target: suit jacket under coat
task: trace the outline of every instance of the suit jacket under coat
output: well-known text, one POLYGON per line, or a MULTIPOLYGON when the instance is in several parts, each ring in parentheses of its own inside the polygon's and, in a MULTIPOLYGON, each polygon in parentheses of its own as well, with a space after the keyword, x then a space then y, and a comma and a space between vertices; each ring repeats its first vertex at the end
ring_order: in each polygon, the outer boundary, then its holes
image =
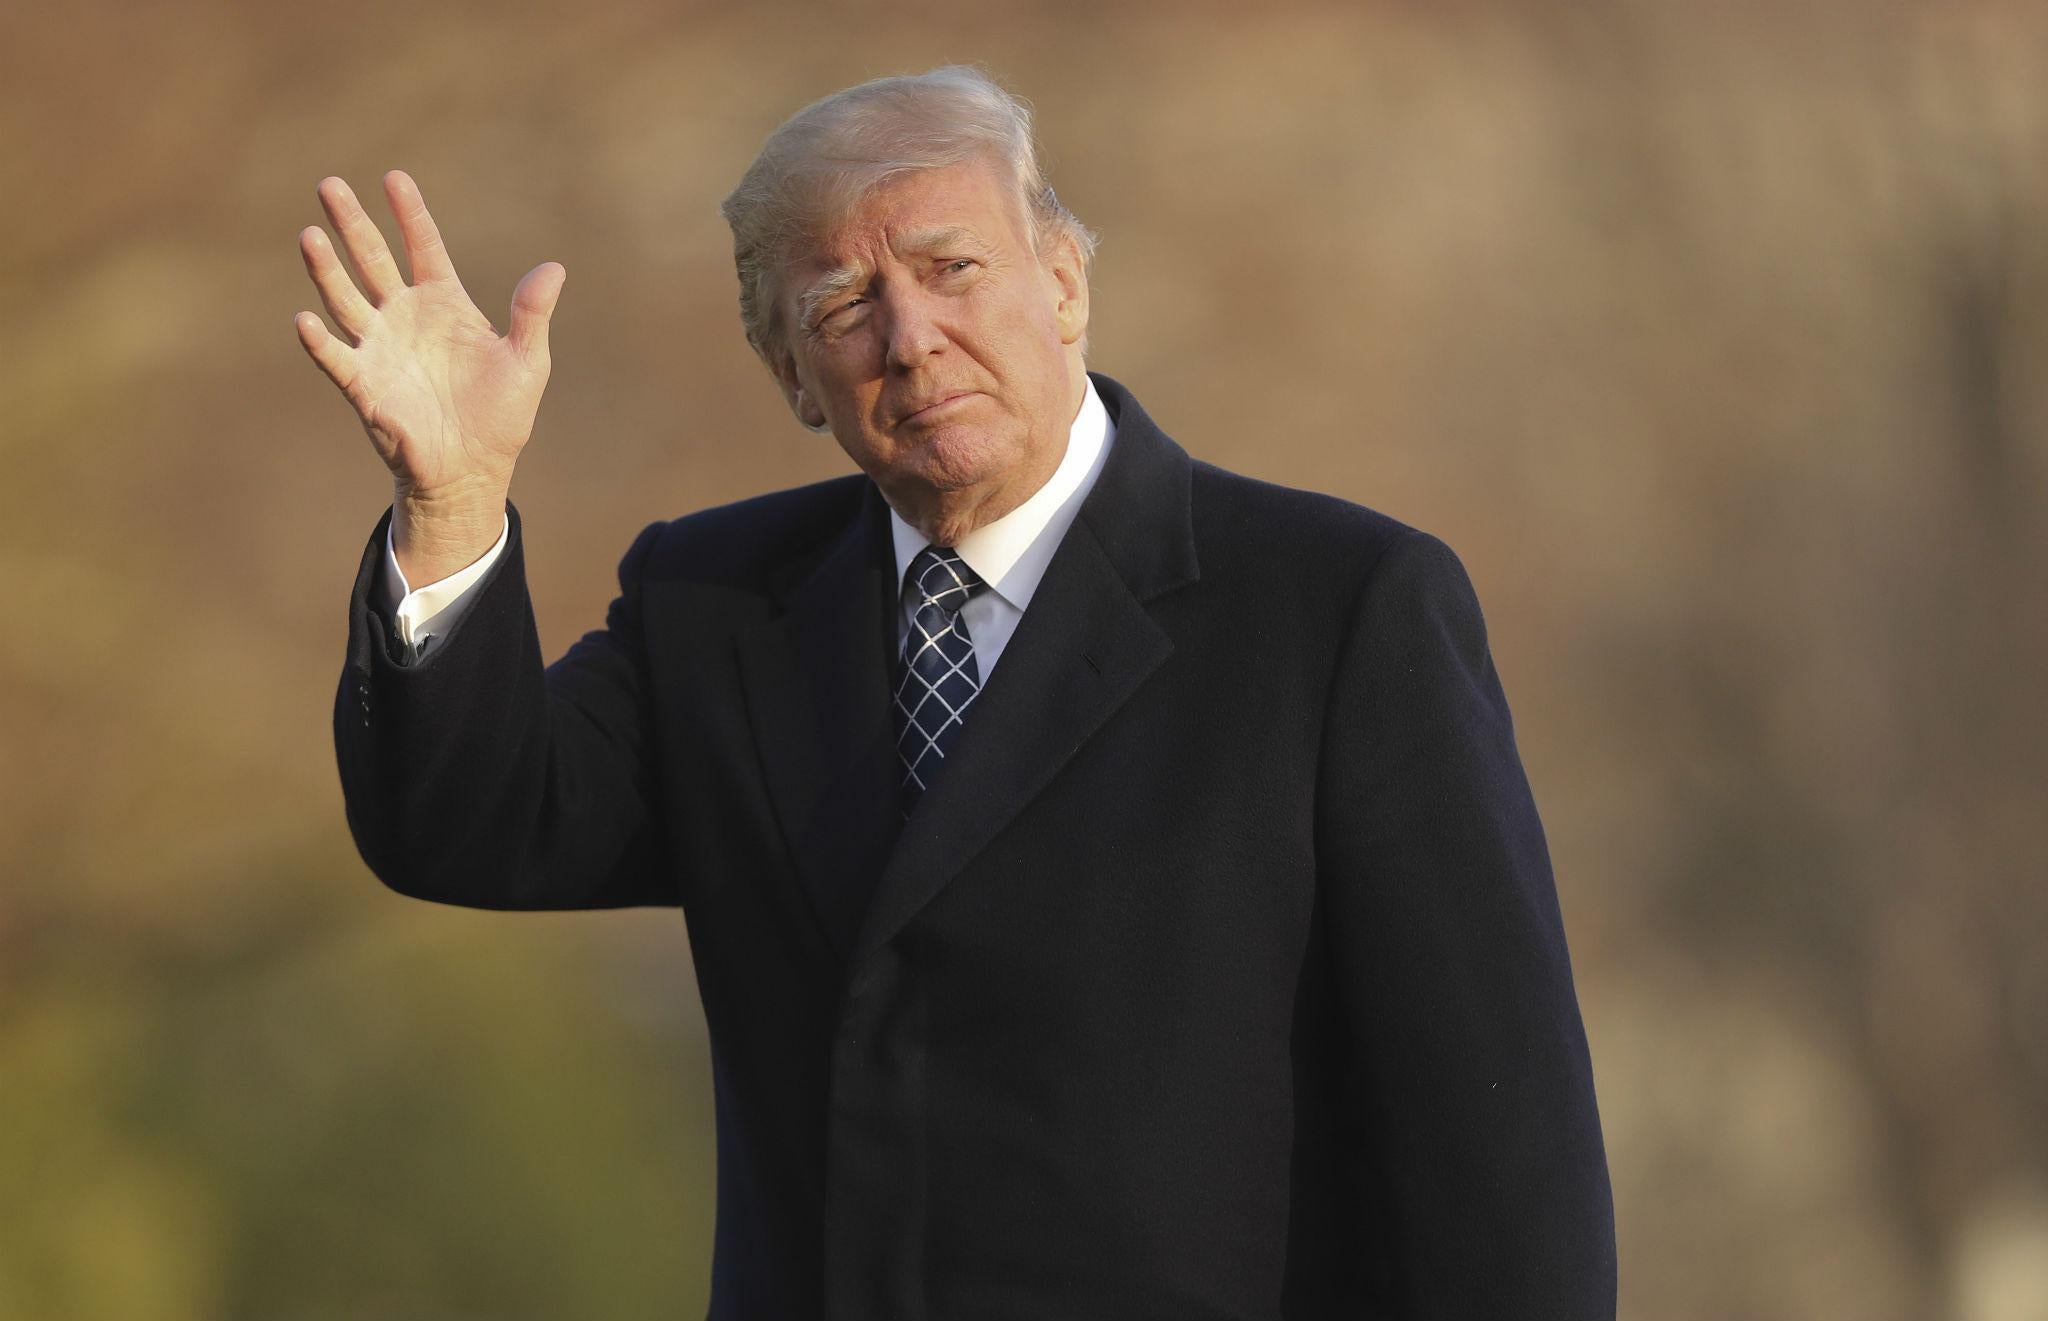
POLYGON ((460 624, 411 662, 370 603, 385 537, 380 523, 362 557, 334 726, 349 821, 365 861, 397 892, 492 910, 681 905, 713 1053, 718 1136, 712 1321, 1172 1321, 1379 1317, 1611 1318, 1616 1270, 1610 1193, 1587 1052, 1546 850, 1470 581, 1443 542, 1354 503, 1245 478, 1189 458, 1113 380, 1094 377, 1117 428, 1109 456, 932 788, 902 825, 891 715, 895 569, 884 502, 862 473, 763 496, 648 527, 625 554, 608 620, 544 670, 523 573, 520 523, 460 624))

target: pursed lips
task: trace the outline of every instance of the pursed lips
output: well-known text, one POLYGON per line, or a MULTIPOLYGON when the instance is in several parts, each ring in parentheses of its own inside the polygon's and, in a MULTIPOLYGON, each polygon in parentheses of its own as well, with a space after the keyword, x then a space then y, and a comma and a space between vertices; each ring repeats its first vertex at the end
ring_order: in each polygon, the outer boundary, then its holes
POLYGON ((912 421, 926 413, 958 399, 967 397, 977 392, 970 390, 963 390, 949 393, 916 407, 902 416, 898 423, 912 421))

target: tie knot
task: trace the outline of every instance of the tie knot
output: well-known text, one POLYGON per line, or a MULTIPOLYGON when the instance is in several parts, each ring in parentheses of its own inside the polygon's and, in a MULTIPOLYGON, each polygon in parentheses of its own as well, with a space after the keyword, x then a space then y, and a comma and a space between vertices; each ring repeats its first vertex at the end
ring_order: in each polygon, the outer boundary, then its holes
POLYGON ((914 559, 909 570, 907 586, 916 593, 919 607, 935 606, 950 615, 955 613, 975 594, 986 589, 987 584, 949 547, 926 546, 914 559))

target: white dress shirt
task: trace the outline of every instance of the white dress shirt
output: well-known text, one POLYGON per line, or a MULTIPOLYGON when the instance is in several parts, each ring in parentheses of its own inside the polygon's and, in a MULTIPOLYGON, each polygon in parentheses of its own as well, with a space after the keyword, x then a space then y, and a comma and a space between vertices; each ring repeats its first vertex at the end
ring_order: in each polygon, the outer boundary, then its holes
MULTIPOLYGON (((991 587, 961 607, 982 680, 985 684, 1080 506, 1099 475, 1115 432, 1092 381, 1085 378, 1086 390, 1060 463, 1046 483, 1008 514, 966 535, 953 549, 991 587)), ((474 563, 435 583, 412 589, 398 565, 388 529, 383 598, 401 641, 422 648, 428 639, 448 632, 468 605, 477 584, 504 549, 509 532, 508 518, 495 545, 474 563)), ((899 601, 898 645, 908 633, 917 602, 904 599, 903 580, 913 559, 929 542, 892 509, 890 513, 899 601)))
POLYGON ((397 561, 388 525, 384 583, 385 603, 402 642, 422 648, 430 637, 446 634, 467 607, 473 588, 503 551, 509 534, 509 515, 503 521, 499 538, 487 552, 472 564, 446 578, 417 589, 411 588, 397 561))

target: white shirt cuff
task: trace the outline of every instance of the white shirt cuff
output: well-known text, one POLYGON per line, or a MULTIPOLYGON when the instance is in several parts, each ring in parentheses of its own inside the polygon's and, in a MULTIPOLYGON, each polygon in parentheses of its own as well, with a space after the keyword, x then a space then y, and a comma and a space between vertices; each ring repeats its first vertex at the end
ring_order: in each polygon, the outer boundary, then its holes
POLYGON ((430 637, 447 634, 470 603, 474 587, 504 550, 509 534, 509 515, 495 544, 472 564, 437 582, 413 589, 398 566, 389 526, 387 532, 384 590, 386 608, 394 621, 400 640, 416 649, 430 637))

